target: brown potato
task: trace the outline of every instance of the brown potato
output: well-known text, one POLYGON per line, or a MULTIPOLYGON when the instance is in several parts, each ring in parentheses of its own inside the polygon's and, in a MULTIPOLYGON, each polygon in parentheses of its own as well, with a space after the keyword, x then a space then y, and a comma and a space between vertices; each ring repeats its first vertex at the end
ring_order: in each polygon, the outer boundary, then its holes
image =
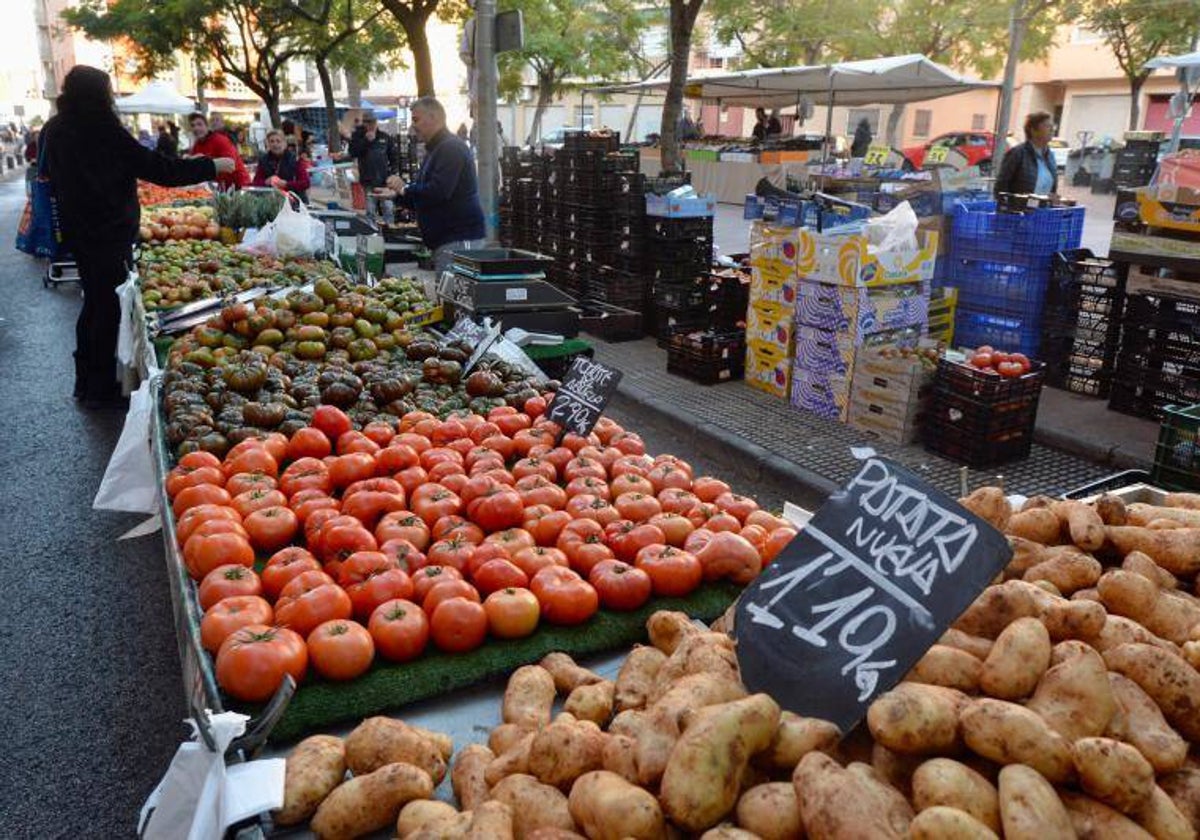
POLYGON ((1105 540, 1105 524, 1095 509, 1083 503, 1075 501, 1059 501, 1051 508, 1059 518, 1074 544, 1085 551, 1095 551, 1103 547, 1105 540))
POLYGON ((515 774, 529 774, 529 764, 532 744, 537 732, 529 732, 518 742, 506 752, 496 757, 485 767, 484 774, 485 782, 489 788, 494 786, 507 776, 515 774))
POLYGON ((1081 738, 1072 745, 1073 758, 1080 780, 1080 785, 1087 794, 1126 814, 1136 813, 1147 801, 1155 784, 1155 769, 1134 747, 1110 738, 1081 738))
POLYGON ((757 835, 764 840, 801 840, 804 835, 795 788, 790 782, 775 782, 757 785, 745 791, 738 800, 736 808, 737 823, 740 827, 757 835))
POLYGON ((1127 524, 1128 514, 1127 506, 1121 498, 1106 493, 1095 502, 1095 510, 1105 525, 1112 525, 1119 526, 1127 524))
POLYGON ((489 788, 486 778, 487 767, 495 759, 495 755, 488 747, 478 744, 470 744, 459 753, 451 771, 451 780, 454 793, 461 807, 465 810, 472 810, 479 804, 487 799, 489 788))
POLYGON ((962 692, 936 686, 902 682, 893 689, 877 697, 868 709, 867 722, 872 735, 888 749, 904 754, 917 755, 939 754, 952 750, 960 743, 958 719, 960 711, 969 699, 962 692))
POLYGON ((1037 589, 1031 585, 1016 586, 1020 581, 1009 581, 1003 584, 988 587, 955 622, 953 627, 972 636, 994 639, 1013 621, 1022 617, 1036 617, 1041 613, 1038 604, 1030 590, 1037 589))
POLYGON ((1196 510, 1200 510, 1200 494, 1196 493, 1182 492, 1170 492, 1164 498, 1164 505, 1170 507, 1186 508, 1196 510))
POLYGON ((792 771, 803 756, 812 751, 821 751, 831 755, 836 751, 841 734, 836 725, 822 719, 802 717, 784 709, 781 713, 779 725, 768 748, 755 757, 755 762, 766 768, 777 771, 792 771))
POLYGON ((365 720, 345 738, 346 765, 357 776, 363 776, 387 765, 400 762, 417 766, 430 775, 435 785, 439 784, 446 774, 446 765, 438 745, 402 721, 388 717, 376 716, 365 720))
POLYGON ((1166 506, 1159 506, 1142 503, 1133 503, 1127 506, 1128 516, 1127 524, 1133 526, 1144 526, 1157 520, 1171 520, 1188 527, 1200 527, 1200 511, 1166 506))
POLYGON ((1076 836, 1070 817, 1052 785, 1032 767, 1022 764, 1011 764, 1000 771, 998 788, 1002 826, 1006 840, 1069 840, 1076 836))
POLYGON ((1054 650, 1054 655, 1061 660, 1046 672, 1026 706, 1044 719, 1048 725, 1070 741, 1102 734, 1116 711, 1116 706, 1107 677, 1105 662, 1095 650, 1082 642, 1068 641, 1059 644, 1054 650))
POLYGON ((1196 832, 1200 835, 1200 770, 1188 769, 1169 774, 1160 780, 1160 786, 1170 797, 1180 811, 1189 821, 1196 832))
POLYGON ((682 612, 664 611, 660 610, 651 615, 647 622, 647 631, 651 644, 669 657, 684 639, 689 636, 704 632, 692 619, 682 612))
POLYGON ((540 666, 529 665, 518 668, 511 676, 505 691, 502 709, 502 720, 506 723, 511 723, 530 729, 537 729, 549 724, 556 693, 554 678, 548 671, 540 666))
POLYGON ((911 799, 913 776, 916 770, 925 760, 925 756, 913 755, 905 755, 891 751, 876 741, 873 745, 870 765, 880 779, 898 791, 907 798, 911 799))
POLYGON ((1101 565, 1091 554, 1086 554, 1071 546, 1066 546, 1048 550, 1046 560, 1027 570, 1022 578, 1029 582, 1045 581, 1053 584, 1058 591, 1064 595, 1069 595, 1079 590, 1094 586, 1100 578, 1102 571, 1101 565))
POLYGON ((1155 581, 1132 571, 1115 570, 1107 572, 1101 579, 1098 588, 1107 609, 1111 612, 1133 619, 1154 634, 1177 644, 1187 641, 1193 627, 1200 623, 1200 605, 1192 601, 1188 595, 1170 590, 1162 590, 1155 581))
POLYGON ((1096 650, 1102 653, 1111 648, 1122 644, 1131 643, 1151 644, 1177 654, 1181 651, 1178 646, 1155 635, 1134 620, 1122 616, 1108 615, 1101 633, 1088 641, 1096 650))
POLYGON ((729 824, 722 824, 707 831, 700 835, 699 840, 762 840, 756 834, 729 824))
POLYGON ((677 680, 667 692, 654 702, 652 711, 660 712, 676 722, 687 711, 743 698, 748 695, 741 682, 719 677, 713 674, 701 673, 688 675, 677 680))
POLYGON ((580 720, 588 720, 602 727, 607 725, 613 714, 615 689, 613 681, 603 680, 599 682, 579 686, 571 691, 564 704, 564 710, 580 720))
POLYGON ((473 816, 472 812, 455 812, 429 820, 415 830, 409 833, 404 840, 466 840, 470 835, 470 828, 473 816))
POLYGON ((569 694, 580 686, 601 682, 603 678, 591 671, 579 665, 568 654, 560 652, 553 652, 545 656, 539 663, 553 678, 556 689, 560 694, 569 694))
POLYGON ((432 824, 452 819, 460 813, 452 805, 438 800, 426 799, 417 799, 409 802, 402 808, 399 814, 396 827, 400 840, 406 840, 416 832, 432 824))
POLYGON ((528 763, 529 773, 543 783, 555 786, 567 792, 579 776, 601 768, 604 739, 598 727, 589 723, 569 722, 554 722, 535 735, 530 745, 528 763))
POLYGON ((648 702, 654 703, 683 677, 698 674, 711 674, 718 678, 732 682, 740 682, 740 674, 733 639, 724 634, 705 631, 689 635, 682 639, 657 672, 648 702))
POLYGON ((614 702, 615 709, 619 712, 629 709, 639 709, 645 706, 650 693, 653 688, 657 673, 668 657, 655 646, 639 646, 634 647, 621 666, 615 683, 614 702))
POLYGON ((986 521, 998 530, 1004 532, 1007 528, 1011 517, 1013 513, 1011 505, 1004 491, 994 486, 986 486, 978 489, 967 496, 958 500, 959 504, 986 521))
POLYGON ((638 784, 639 780, 637 765, 637 743, 633 738, 623 735, 607 733, 604 737, 604 745, 602 750, 601 759, 603 769, 614 773, 634 784, 638 784))
POLYGON ((965 812, 951 807, 943 806, 933 806, 917 814, 910 826, 909 837, 913 840, 998 840, 998 834, 965 812))
POLYGON ((735 805, 740 789, 740 777, 751 757, 768 746, 778 727, 781 712, 775 701, 765 694, 757 694, 750 697, 725 703, 707 710, 685 730, 672 750, 662 777, 660 796, 664 811, 677 826, 690 831, 701 831, 716 825, 735 805))
POLYGON ((1044 546, 1055 545, 1060 541, 1061 523, 1057 515, 1048 508, 1036 508, 1012 514, 1006 532, 1010 535, 1044 546))
POLYGON ((407 763, 390 763, 363 775, 357 775, 334 789, 319 806, 310 824, 313 833, 324 840, 356 837, 394 825, 403 806, 413 799, 427 799, 432 796, 434 785, 429 774, 422 769, 407 763))
POLYGON ((905 678, 909 681, 946 687, 970 693, 978 690, 982 664, 977 657, 953 647, 935 644, 921 658, 905 678))
POLYGON ((924 762, 914 773, 912 781, 912 799, 914 807, 920 812, 935 806, 947 806, 963 811, 994 832, 998 832, 1001 827, 998 793, 994 785, 979 773, 962 763, 946 758, 934 758, 924 762))
POLYGON ((1108 526, 1107 531, 1108 537, 1120 553, 1125 554, 1140 550, 1173 575, 1190 578, 1200 572, 1200 528, 1183 528, 1161 531, 1156 531, 1134 526, 1108 526))
POLYGON ((1137 573, 1156 583, 1161 589, 1178 589, 1178 579, 1154 562, 1150 557, 1139 551, 1135 551, 1127 555, 1122 562, 1121 568, 1126 571, 1137 573))
POLYGON ((1128 677, 1140 686, 1157 704, 1170 724, 1182 735, 1192 741, 1200 741, 1200 674, 1182 658, 1154 646, 1141 644, 1124 644, 1108 650, 1103 655, 1109 669, 1128 677))
POLYGON ((500 801, 492 800, 482 802, 472 811, 472 815, 466 836, 472 840, 514 840, 513 817, 511 807, 500 801))
POLYGON ((576 823, 591 840, 622 840, 629 837, 638 840, 660 840, 666 837, 666 827, 662 810, 654 795, 613 773, 601 770, 587 773, 579 777, 572 786, 568 800, 569 812, 576 823))
POLYGON ((1101 633, 1107 619, 1107 613, 1103 605, 1095 601, 1085 600, 1072 601, 1059 598, 1050 598, 1039 616, 1050 634, 1052 641, 1058 642, 1070 639, 1089 640, 1101 633))
POLYGON ((1087 796, 1060 789, 1059 796, 1067 810, 1079 840, 1152 840, 1152 836, 1127 816, 1087 796))
POLYGON ((1055 783, 1068 781, 1073 775, 1074 770, 1069 741, 1049 726, 1041 716, 1027 708, 1010 702, 985 698, 972 700, 963 710, 960 719, 963 739, 972 751, 999 764, 1027 764, 1055 783))
POLYGON ((490 798, 504 803, 509 806, 513 815, 513 826, 515 839, 522 840, 535 829, 544 827, 575 831, 575 824, 569 812, 567 797, 555 787, 543 784, 531 776, 523 774, 515 774, 505 778, 491 790, 490 798))
POLYGON ((525 840, 588 840, 584 836, 574 831, 552 827, 539 827, 525 834, 525 840))
POLYGON ((1168 773, 1182 768, 1187 757, 1188 744, 1167 722, 1157 704, 1139 685, 1120 673, 1110 672, 1108 677, 1117 708, 1105 734, 1131 744, 1142 754, 1158 773, 1168 773))
MULTIPOLYGON (((1048 548, 1043 544, 1009 534, 1007 538, 1013 552, 1012 559, 1003 571, 1003 578, 1008 579, 1021 578, 1027 570, 1044 561, 1048 555, 1048 548)), ((1056 529, 1059 521, 1053 514, 1047 511, 1046 515, 1054 521, 1056 529)))
POLYGON ((1147 802, 1135 817, 1139 824, 1157 838, 1196 838, 1189 820, 1162 788, 1155 786, 1147 802))
POLYGON ((346 772, 345 745, 341 738, 329 735, 315 735, 301 741, 286 758, 284 805, 272 814, 274 822, 280 825, 294 825, 310 818, 316 811, 321 802, 343 781, 346 772))
POLYGON ((445 762, 449 763, 454 751, 454 745, 452 737, 448 734, 409 724, 414 731, 434 744, 445 762))
POLYGON ((532 733, 533 729, 509 723, 502 723, 490 731, 488 739, 488 746, 496 756, 502 755, 518 744, 528 735, 532 733))
POLYGON ((861 776, 842 767, 830 757, 820 752, 811 752, 804 757, 794 771, 792 779, 802 820, 807 836, 815 838, 884 838, 898 840, 906 836, 912 817, 911 808, 906 813, 883 791, 884 785, 870 783, 861 776))
POLYGON ((938 644, 961 650, 974 656, 982 661, 986 659, 990 652, 994 640, 970 635, 952 627, 947 629, 939 639, 938 644))
POLYGON ((1051 644, 1049 634, 1042 622, 1035 618, 1026 617, 1018 619, 1008 626, 998 637, 982 667, 979 682, 983 691, 996 698, 1007 700, 1015 700, 1030 695, 1050 664, 1051 644))

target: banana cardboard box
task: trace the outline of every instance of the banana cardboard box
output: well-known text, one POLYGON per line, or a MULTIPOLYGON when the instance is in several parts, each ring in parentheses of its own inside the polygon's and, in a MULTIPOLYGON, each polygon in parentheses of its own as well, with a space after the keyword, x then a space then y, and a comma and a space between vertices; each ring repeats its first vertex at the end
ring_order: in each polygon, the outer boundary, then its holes
POLYGON ((780 305, 790 309, 795 305, 797 280, 793 269, 778 261, 763 261, 756 265, 752 263, 749 296, 751 303, 766 303, 780 305))
POLYGON ((876 251, 869 247, 867 236, 860 232, 839 232, 835 229, 824 233, 801 228, 796 270, 801 278, 826 284, 871 288, 928 281, 933 278, 940 236, 937 231, 917 231, 915 246, 876 251))
POLYGON ((792 406, 820 417, 845 422, 847 418, 850 394, 850 377, 834 373, 827 373, 795 367, 792 374, 790 402, 792 406))
POLYGON ((749 248, 751 267, 762 264, 777 264, 794 275, 802 257, 802 240, 801 229, 795 227, 775 226, 756 220, 751 228, 749 248))
POLYGON ((852 375, 860 348, 887 345, 900 345, 915 346, 921 338, 921 330, 917 328, 908 328, 865 335, 831 331, 801 325, 795 328, 795 358, 797 367, 824 373, 834 373, 848 377, 852 375))
POLYGON ((792 358, 785 348, 770 344, 748 340, 747 345, 744 381, 753 388, 781 398, 786 398, 789 392, 792 368, 792 358))
POLYGON ((752 302, 748 308, 746 318, 746 340, 782 347, 790 357, 794 333, 794 312, 792 308, 783 303, 759 302, 752 302))
POLYGON ((802 280, 797 283, 796 322, 803 325, 865 335, 904 327, 923 327, 928 320, 929 306, 929 283, 923 282, 874 288, 838 286, 802 280))

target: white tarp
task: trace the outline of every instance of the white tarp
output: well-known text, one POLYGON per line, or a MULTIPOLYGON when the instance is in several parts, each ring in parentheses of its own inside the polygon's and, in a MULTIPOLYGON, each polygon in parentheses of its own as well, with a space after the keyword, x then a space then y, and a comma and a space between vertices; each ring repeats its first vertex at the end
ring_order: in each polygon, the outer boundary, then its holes
POLYGON ((178 92, 168 83, 160 81, 152 81, 137 93, 119 99, 116 104, 117 110, 123 113, 162 114, 186 114, 197 110, 194 102, 178 92))
MULTIPOLYGON (((722 104, 745 107, 785 107, 803 100, 814 104, 848 106, 919 101, 947 96, 982 87, 994 87, 996 83, 982 81, 965 76, 920 54, 819 65, 758 69, 689 77, 685 90, 686 97, 720 100, 722 104)), ((665 91, 669 81, 661 78, 644 82, 600 88, 599 93, 665 91)))
POLYGON ((1200 51, 1176 56, 1162 56, 1148 61, 1143 67, 1150 70, 1165 69, 1192 68, 1200 67, 1200 51))

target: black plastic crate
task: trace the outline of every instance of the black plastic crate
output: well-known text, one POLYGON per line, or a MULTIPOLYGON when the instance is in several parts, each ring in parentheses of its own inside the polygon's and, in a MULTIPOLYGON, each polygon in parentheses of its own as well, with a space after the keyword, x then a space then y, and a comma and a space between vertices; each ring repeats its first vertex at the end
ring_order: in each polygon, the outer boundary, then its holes
POLYGON ((590 276, 585 296, 594 300, 629 309, 640 310, 644 309, 647 297, 648 285, 645 277, 605 268, 593 272, 590 276))
POLYGON ((1027 457, 1031 449, 1038 405, 1038 393, 996 403, 987 399, 978 399, 936 384, 931 392, 921 424, 925 448, 953 460, 975 467, 988 467, 1027 457))
POLYGON ((744 374, 745 352, 745 333, 741 332, 679 330, 672 331, 667 340, 667 369, 669 373, 681 375, 703 384, 713 384, 741 379, 744 374))
POLYGON ((683 186, 691 184, 691 172, 671 173, 660 173, 655 176, 646 176, 643 182, 644 192, 648 194, 664 195, 683 186))
POLYGON ((596 208, 607 207, 610 202, 611 189, 598 186, 575 184, 567 184, 560 187, 558 193, 559 200, 564 204, 596 208))
POLYGON ((564 132, 562 151, 569 153, 579 151, 598 150, 604 152, 618 151, 620 144, 620 136, 618 132, 581 130, 575 131, 569 130, 564 132))
POLYGON ((698 330, 704 330, 709 328, 709 314, 706 308, 688 309, 672 309, 654 305, 650 322, 650 333, 655 336, 658 346, 664 349, 668 347, 671 335, 679 331, 698 330))
POLYGON ((1112 389, 1109 401, 1109 409, 1134 416, 1158 420, 1163 418, 1166 407, 1174 405, 1189 405, 1200 403, 1200 371, 1184 369, 1169 364, 1158 367, 1149 367, 1136 364, 1122 355, 1114 372, 1112 389))
POLYGON ((1124 323, 1128 326, 1137 326, 1190 329, 1200 324, 1200 301, 1166 296, 1134 294, 1126 299, 1124 323))
POLYGON ((660 251, 654 251, 642 262, 641 271, 656 282, 663 281, 672 282, 691 282, 704 275, 709 271, 710 262, 707 258, 703 260, 696 258, 689 260, 670 258, 663 258, 660 251))
POLYGON ((569 226, 568 233, 575 229, 603 230, 606 234, 613 229, 613 216, 607 206, 560 204, 557 210, 558 217, 565 226, 569 226))
POLYGON ((655 282, 653 291, 655 304, 668 309, 676 309, 709 308, 704 286, 698 282, 690 282, 679 283, 667 281, 655 282))
POLYGON ((645 206, 645 195, 640 193, 614 193, 612 200, 612 208, 614 216, 624 220, 628 220, 635 223, 641 224, 646 217, 645 206))
POLYGON ((1034 398, 1040 393, 1044 379, 1045 365, 1039 361, 1031 362, 1031 371, 1019 377, 1007 378, 980 370, 968 365, 941 358, 938 363, 935 384, 944 391, 988 402, 994 405, 1034 398))
POLYGON ((1156 445, 1154 463, 1151 474, 1151 480, 1154 485, 1168 489, 1190 491, 1200 490, 1200 404, 1186 407, 1170 405, 1163 408, 1163 420, 1156 445))
POLYGON ((636 309, 617 306, 601 301, 586 299, 580 302, 580 329, 612 343, 640 339, 643 334, 643 318, 640 306, 636 309))
POLYGON ((646 236, 653 239, 671 242, 684 240, 693 241, 705 240, 711 244, 713 237, 713 216, 697 218, 681 218, 647 217, 644 228, 646 236))
POLYGON ((1070 392, 1102 399, 1107 398, 1111 392, 1112 380, 1114 375, 1112 365, 1093 358, 1069 356, 1061 363, 1047 366, 1046 385, 1070 392))

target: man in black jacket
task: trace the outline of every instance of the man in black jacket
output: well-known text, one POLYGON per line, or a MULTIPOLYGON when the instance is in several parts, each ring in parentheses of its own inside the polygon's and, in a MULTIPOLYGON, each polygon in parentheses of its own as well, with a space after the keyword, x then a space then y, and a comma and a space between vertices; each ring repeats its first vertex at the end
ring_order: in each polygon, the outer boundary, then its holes
POLYGON ((450 266, 453 251, 477 249, 484 245, 485 229, 474 158, 466 143, 447 130, 444 107, 433 97, 422 97, 412 107, 412 126, 426 147, 426 153, 416 178, 406 185, 397 175, 389 180, 389 187, 397 193, 402 206, 415 210, 424 243, 433 252, 435 270, 440 272, 450 266))
POLYGON ((1024 124, 1025 142, 1014 147, 1005 154, 994 185, 994 193, 1053 195, 1057 192, 1057 168, 1049 147, 1055 128, 1052 116, 1045 112, 1033 112, 1027 116, 1024 124))
POLYGON ((386 187, 389 177, 397 173, 399 169, 399 158, 396 143, 390 135, 378 129, 376 116, 368 111, 364 116, 361 124, 355 130, 349 142, 348 153, 358 161, 359 181, 366 194, 367 208, 369 215, 380 215, 389 222, 393 219, 394 211, 391 200, 376 193, 386 187))

